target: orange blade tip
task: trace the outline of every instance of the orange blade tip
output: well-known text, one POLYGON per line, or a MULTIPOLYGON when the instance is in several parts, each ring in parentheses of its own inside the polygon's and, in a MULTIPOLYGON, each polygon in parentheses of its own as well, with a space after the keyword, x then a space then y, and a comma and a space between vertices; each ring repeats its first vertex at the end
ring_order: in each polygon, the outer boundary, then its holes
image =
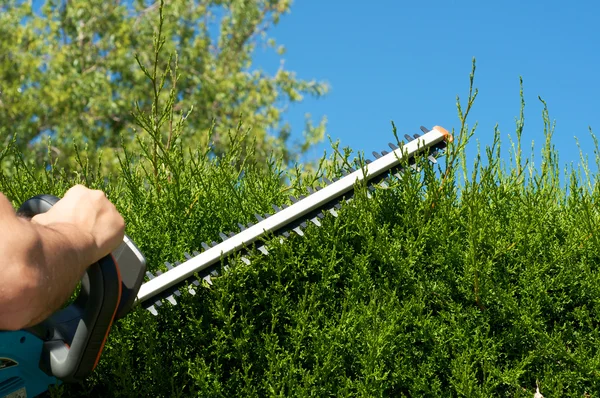
POLYGON ((448 142, 452 142, 453 140, 453 136, 444 128, 440 126, 434 126, 433 129, 436 130, 444 136, 446 141, 448 142))

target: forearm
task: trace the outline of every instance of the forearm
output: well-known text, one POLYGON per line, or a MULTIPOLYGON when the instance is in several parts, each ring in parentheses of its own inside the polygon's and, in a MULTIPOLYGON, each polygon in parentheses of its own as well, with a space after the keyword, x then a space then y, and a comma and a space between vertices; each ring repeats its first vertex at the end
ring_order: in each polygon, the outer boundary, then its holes
POLYGON ((89 258, 88 240, 73 225, 57 223, 45 226, 15 216, 7 220, 5 215, 3 223, 11 233, 0 242, 0 251, 4 256, 2 271, 4 288, 0 294, 0 329, 15 329, 34 325, 40 322, 59 308, 69 298, 86 269, 93 260, 89 258))
POLYGON ((31 223, 38 237, 37 244, 38 250, 32 250, 30 260, 26 264, 25 272, 33 274, 37 279, 38 283, 34 285, 34 289, 32 293, 33 300, 29 309, 29 321, 26 326, 32 326, 42 321, 58 309, 68 300, 87 268, 94 261, 89 255, 90 251, 79 235, 81 233, 74 226, 67 224, 55 224, 48 226, 44 226, 31 223))

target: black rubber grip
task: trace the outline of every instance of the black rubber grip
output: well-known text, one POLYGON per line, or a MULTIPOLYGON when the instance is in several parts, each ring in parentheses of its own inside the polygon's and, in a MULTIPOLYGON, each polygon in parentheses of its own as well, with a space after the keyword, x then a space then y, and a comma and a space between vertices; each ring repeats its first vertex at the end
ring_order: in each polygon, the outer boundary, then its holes
MULTIPOLYGON (((80 292, 74 302, 51 316, 40 324, 30 330, 44 340, 40 368, 50 375, 68 382, 81 381, 93 371, 98 361, 121 299, 122 283, 118 266, 112 255, 108 255, 89 267, 82 280, 80 292)), ((38 195, 25 202, 17 212, 20 216, 31 217, 49 210, 60 199, 50 195, 38 195)))
POLYGON ((24 217, 31 218, 36 215, 47 212, 50 208, 61 199, 57 197, 52 195, 42 194, 31 198, 21 205, 21 207, 17 210, 17 214, 24 217))

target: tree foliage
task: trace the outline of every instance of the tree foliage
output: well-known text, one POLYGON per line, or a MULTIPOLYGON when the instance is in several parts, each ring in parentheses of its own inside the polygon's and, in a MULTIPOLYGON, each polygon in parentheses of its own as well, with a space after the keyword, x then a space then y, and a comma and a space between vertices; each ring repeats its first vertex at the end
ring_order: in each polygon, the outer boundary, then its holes
MULTIPOLYGON (((284 67, 283 59, 278 70, 271 75, 253 65, 252 57, 256 50, 268 47, 282 56, 285 50, 269 36, 269 31, 291 7, 291 0, 217 0, 171 1, 163 9, 160 4, 141 1, 113 2, 78 0, 19 1, 7 0, 0 7, 0 133, 5 144, 15 135, 18 146, 30 155, 35 154, 39 164, 48 145, 45 137, 51 137, 51 153, 64 165, 71 164, 75 154, 74 144, 87 146, 91 153, 104 147, 104 164, 116 165, 115 150, 119 149, 122 136, 127 146, 136 138, 148 138, 144 128, 140 129, 133 112, 136 102, 142 112, 150 113, 156 96, 165 96, 175 87, 172 112, 186 114, 187 132, 180 138, 186 146, 205 147, 212 141, 212 151, 219 155, 231 145, 229 133, 243 120, 243 126, 250 131, 246 144, 255 147, 257 156, 265 158, 273 152, 290 163, 323 137, 325 118, 314 126, 308 119, 302 142, 290 143, 291 128, 284 120, 285 111, 292 103, 300 101, 307 95, 319 97, 327 92, 327 85, 321 82, 300 79, 284 67), (175 62, 179 73, 175 75, 161 72, 175 70, 175 62), (158 77, 150 86, 146 80, 151 76, 158 77)), ((173 126, 163 125, 157 133, 167 137, 173 126)))

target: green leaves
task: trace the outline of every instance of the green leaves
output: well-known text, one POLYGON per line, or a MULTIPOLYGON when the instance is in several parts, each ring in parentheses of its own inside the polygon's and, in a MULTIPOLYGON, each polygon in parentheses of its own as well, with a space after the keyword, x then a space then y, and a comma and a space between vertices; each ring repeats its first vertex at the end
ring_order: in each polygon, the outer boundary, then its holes
MULTIPOLYGON (((130 114, 136 103, 142 112, 150 113, 160 91, 162 101, 170 103, 174 114, 185 113, 188 127, 180 136, 183 145, 210 148, 219 156, 231 146, 227 133, 236 129, 241 119, 252 134, 246 145, 256 145, 255 155, 265 160, 273 152, 290 164, 316 142, 312 133, 294 149, 288 149, 288 128, 283 121, 283 113, 289 104, 309 95, 317 97, 326 94, 327 86, 320 82, 303 80, 282 68, 274 75, 269 75, 252 65, 252 55, 256 48, 269 40, 268 30, 290 7, 290 1, 224 1, 168 2, 165 7, 140 1, 111 4, 100 1, 48 1, 34 12, 29 2, 7 2, 0 16, 0 116, 0 136, 5 144, 16 133, 18 146, 41 166, 46 148, 46 136, 52 136, 53 157, 63 167, 71 168, 75 165, 73 143, 87 142, 91 156, 104 147, 103 172, 117 170, 121 139, 130 147, 135 147, 135 137, 149 138, 148 132, 137 132, 139 113, 130 114), (147 78, 155 79, 151 86, 145 83, 147 78)), ((168 136, 171 127, 156 125, 153 133, 168 136)))
MULTIPOLYGON (((383 396, 532 396, 538 382, 543 395, 576 395, 599 390, 600 278, 597 269, 597 189, 582 188, 574 177, 568 189, 545 185, 552 180, 553 164, 520 178, 515 164, 502 164, 499 141, 486 151, 488 161, 475 163, 473 177, 460 185, 457 173, 446 173, 443 167, 422 164, 422 171, 404 174, 389 181, 390 189, 377 189, 368 199, 365 187, 359 186, 352 202, 343 205, 338 218, 326 217, 321 228, 309 225, 303 238, 295 235, 281 242, 274 238, 267 257, 251 251, 251 266, 231 258, 231 270, 191 296, 184 291, 178 306, 162 308, 156 318, 140 308, 114 326, 96 372, 81 385, 66 385, 53 393, 57 396, 383 396)), ((174 145, 158 153, 154 175, 152 139, 139 151, 124 149, 117 178, 106 180, 86 166, 90 161, 79 155, 77 174, 60 174, 54 169, 36 172, 13 147, 2 155, 12 163, 0 173, 0 190, 9 194, 16 204, 41 191, 59 195, 78 179, 107 190, 127 221, 127 232, 147 256, 151 272, 161 268, 164 261, 182 260, 182 253, 200 249, 201 241, 217 240, 220 231, 236 231, 236 224, 251 221, 254 213, 268 212, 271 204, 286 204, 288 194, 299 195, 323 176, 332 178, 352 164, 349 150, 335 152, 330 162, 322 162, 317 174, 286 174, 280 162, 260 163, 247 154, 245 129, 230 135, 231 149, 219 158, 204 149, 174 145)))

